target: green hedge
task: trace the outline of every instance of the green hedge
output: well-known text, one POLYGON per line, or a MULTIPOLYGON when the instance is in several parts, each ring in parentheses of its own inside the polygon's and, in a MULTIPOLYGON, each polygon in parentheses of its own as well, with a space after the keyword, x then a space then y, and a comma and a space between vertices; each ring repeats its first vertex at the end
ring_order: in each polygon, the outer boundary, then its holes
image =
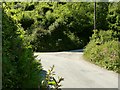
POLYGON ((3 19, 2 26, 2 37, 3 41, 2 42, 2 80, 2 85, 3 89, 12 88, 37 88, 39 83, 40 83, 40 75, 42 68, 41 69, 41 64, 35 60, 35 56, 34 58, 33 53, 31 46, 26 40, 24 37, 23 30, 16 24, 14 20, 9 17, 4 11, 4 9, 3 8, 2 19, 3 19))
POLYGON ((119 72, 120 66, 120 43, 117 38, 116 35, 116 33, 111 30, 105 31, 100 30, 100 31, 95 30, 94 34, 92 36, 91 40, 87 46, 86 47, 84 53, 85 58, 88 60, 89 60, 94 63, 105 68, 109 70, 113 70, 114 71, 119 72))

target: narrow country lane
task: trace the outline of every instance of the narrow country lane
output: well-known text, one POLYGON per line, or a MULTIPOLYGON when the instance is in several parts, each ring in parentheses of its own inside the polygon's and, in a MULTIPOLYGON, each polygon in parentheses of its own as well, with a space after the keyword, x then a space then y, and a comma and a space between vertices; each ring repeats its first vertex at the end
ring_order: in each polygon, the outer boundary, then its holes
POLYGON ((76 52, 72 51, 70 52, 57 52, 41 53, 35 53, 35 55, 38 55, 37 59, 41 59, 42 64, 45 70, 47 70, 53 65, 55 65, 55 72, 57 76, 59 76, 64 77, 64 81, 60 83, 63 85, 62 88, 118 88, 118 74, 115 73, 99 67, 84 60, 83 59, 83 53, 81 52, 76 52))

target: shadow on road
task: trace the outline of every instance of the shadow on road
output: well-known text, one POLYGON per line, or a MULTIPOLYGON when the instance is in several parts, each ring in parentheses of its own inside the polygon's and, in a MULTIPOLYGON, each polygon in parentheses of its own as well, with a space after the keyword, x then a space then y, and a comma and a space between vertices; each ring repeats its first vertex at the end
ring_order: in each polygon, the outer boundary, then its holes
MULTIPOLYGON (((50 53, 63 52, 83 52, 85 50, 83 49, 76 49, 78 50, 74 50, 62 51, 46 51, 42 52, 41 50, 41 53, 50 53)), ((37 53, 37 52, 36 51, 36 53, 37 53)))
POLYGON ((76 50, 75 50, 63 51, 61 52, 83 52, 85 50, 83 49, 78 49, 76 50))

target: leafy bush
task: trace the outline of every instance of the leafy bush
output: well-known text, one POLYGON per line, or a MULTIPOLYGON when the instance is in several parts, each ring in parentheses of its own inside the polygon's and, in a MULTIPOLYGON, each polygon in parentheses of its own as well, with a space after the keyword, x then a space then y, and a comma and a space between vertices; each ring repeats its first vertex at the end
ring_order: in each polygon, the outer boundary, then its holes
POLYGON ((76 48, 78 48, 82 47, 82 41, 80 45, 80 41, 78 37, 75 37, 73 33, 68 32, 67 34, 59 30, 55 30, 51 32, 44 30, 39 30, 39 29, 32 35, 34 38, 34 40, 30 43, 32 43, 35 50, 36 51, 55 51, 68 50, 76 48), (59 33, 59 34, 56 33, 60 32, 59 33))
POLYGON ((62 80, 63 82, 64 78, 60 77, 58 77, 58 81, 54 76, 55 76, 54 67, 54 65, 51 67, 50 68, 48 71, 48 73, 47 73, 45 78, 43 79, 41 85, 42 83, 43 88, 40 89, 44 90, 42 89, 46 88, 47 85, 48 89, 53 90, 53 89, 57 90, 61 90, 61 88, 59 88, 63 85, 60 84, 62 80))
POLYGON ((113 70, 117 72, 120 72, 118 71, 120 68, 120 43, 115 36, 116 36, 116 33, 111 30, 105 31, 101 31, 103 30, 99 31, 95 30, 93 35, 92 36, 91 40, 87 46, 86 47, 84 53, 85 58, 91 61, 96 64, 101 66, 109 70, 113 70))
POLYGON ((118 36, 120 42, 120 0, 119 2, 109 3, 109 9, 107 17, 107 20, 109 24, 109 29, 111 29, 117 32, 118 33, 117 37, 118 36))
POLYGON ((2 64, 3 68, 2 73, 2 85, 3 89, 10 88, 37 88, 37 87, 40 82, 40 75, 39 75, 42 69, 41 65, 37 60, 36 62, 34 55, 33 57, 33 52, 30 44, 28 43, 30 42, 26 42, 26 40, 24 36, 24 31, 16 24, 14 20, 9 17, 4 11, 4 9, 3 8, 2 19, 3 19, 2 26, 3 24, 2 29, 3 27, 2 34, 3 43, 2 46, 2 64))
POLYGON ((6 11, 18 24, 22 25, 21 26, 24 30, 27 37, 29 37, 29 40, 33 46, 35 51, 57 51, 73 49, 82 48, 84 47, 89 39, 89 35, 91 35, 91 31, 93 27, 92 17, 92 13, 89 13, 93 11, 94 10, 88 10, 90 9, 89 7, 91 7, 92 9, 92 4, 88 3, 66 3, 66 2, 63 4, 56 2, 52 2, 32 3, 33 2, 27 3, 22 3, 16 2, 18 3, 6 3, 2 6, 6 8, 5 12, 6 11), (84 7, 87 6, 89 6, 88 7, 84 7), (87 31, 87 35, 86 33, 87 31))

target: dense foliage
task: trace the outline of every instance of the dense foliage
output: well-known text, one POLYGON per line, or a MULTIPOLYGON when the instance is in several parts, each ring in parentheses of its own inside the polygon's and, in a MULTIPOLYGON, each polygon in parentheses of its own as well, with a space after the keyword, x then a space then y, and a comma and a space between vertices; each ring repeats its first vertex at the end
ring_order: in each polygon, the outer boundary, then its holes
POLYGON ((109 6, 109 10, 107 18, 107 20, 109 24, 108 25, 109 29, 110 29, 117 32, 117 36, 118 36, 120 42, 120 2, 116 3, 110 3, 109 6))
POLYGON ((87 59, 98 65, 99 65, 107 69, 117 71, 115 72, 120 72, 118 71, 120 68, 120 42, 119 42, 117 37, 116 36, 117 33, 113 32, 112 30, 104 31, 103 30, 99 31, 95 30, 94 34, 92 35, 91 40, 87 46, 86 47, 84 53, 84 55, 86 58, 87 59))
POLYGON ((119 72, 120 66, 120 21, 119 23, 120 19, 120 2, 116 3, 97 3, 97 27, 98 31, 95 30, 93 35, 92 36, 90 41, 86 47, 85 49, 84 56, 89 60, 97 64, 110 70, 115 70, 113 71, 119 72), (104 13, 101 13, 102 12, 104 13))
POLYGON ((6 3, 6 12, 7 12, 22 26, 24 30, 35 50, 36 51, 56 51, 67 50, 71 49, 82 48, 86 45, 89 40, 89 36, 91 35, 91 31, 93 28, 93 3, 79 3, 53 2, 47 2, 49 3, 44 2, 40 3, 35 2, 33 3, 6 3))
POLYGON ((19 28, 18 27, 14 20, 9 17, 3 10, 2 17, 3 20, 2 25, 2 40, 3 38, 2 45, 2 69, 3 67, 2 74, 2 80, 3 78, 2 85, 3 89, 12 88, 36 88, 40 82, 40 75, 42 68, 41 69, 41 64, 37 61, 35 59, 33 55, 33 52, 30 44, 25 41, 24 37, 23 30, 19 28))
MULTIPOLYGON (((21 26, 24 30, 27 37, 31 44, 32 44, 35 51, 55 51, 68 50, 73 49, 82 48, 89 42, 89 38, 92 34, 93 28, 94 5, 94 3, 87 3, 79 2, 75 3, 59 2, 38 2, 20 3, 13 2, 9 3, 6 3, 5 8, 6 6, 6 12, 8 12, 17 23, 21 25, 21 26)), ((100 29, 104 30, 113 29, 111 30, 117 31, 119 39, 120 39, 119 26, 120 16, 119 11, 120 13, 119 5, 120 7, 120 3, 113 3, 103 2, 99 2, 97 3, 96 12, 96 27, 99 31, 100 29)))
POLYGON ((2 67, 3 65, 2 74, 2 88, 6 90, 8 88, 12 89, 16 88, 20 88, 23 90, 27 88, 37 88, 46 90, 50 88, 55 88, 53 89, 59 90, 59 87, 61 86, 60 82, 64 80, 63 79, 61 76, 57 81, 55 77, 54 79, 55 72, 54 74, 53 67, 48 72, 43 70, 42 71, 42 67, 40 61, 35 59, 36 56, 33 55, 33 49, 31 44, 30 43, 30 37, 27 36, 24 28, 21 27, 23 26, 19 24, 16 19, 12 17, 8 9, 8 8, 7 4, 10 4, 8 3, 3 3, 3 7, 2 20, 3 20, 2 25, 3 30, 2 31, 2 40, 3 38, 2 45, 2 67), (48 86, 51 85, 52 87, 48 86), (53 80, 50 79, 53 78, 53 80))

